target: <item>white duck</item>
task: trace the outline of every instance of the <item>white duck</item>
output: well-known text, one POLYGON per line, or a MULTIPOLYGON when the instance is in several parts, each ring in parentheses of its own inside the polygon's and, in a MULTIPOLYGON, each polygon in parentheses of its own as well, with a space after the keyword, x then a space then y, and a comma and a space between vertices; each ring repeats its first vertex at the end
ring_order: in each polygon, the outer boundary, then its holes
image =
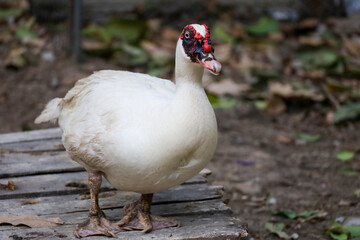
POLYGON ((178 221, 149 214, 153 193, 161 191, 180 184, 192 177, 205 167, 213 155, 217 142, 217 127, 215 115, 202 86, 203 66, 216 76, 221 71, 221 64, 215 60, 214 51, 211 45, 210 33, 206 25, 193 24, 185 26, 177 43, 175 73, 176 83, 144 74, 122 71, 105 70, 97 72, 86 78, 79 80, 63 99, 57 98, 50 101, 35 122, 58 121, 63 132, 62 141, 71 158, 82 165, 89 172, 90 202, 89 218, 78 226, 74 233, 78 237, 97 235, 115 236, 116 231, 136 229, 146 232, 166 227, 177 226, 178 221), (125 217, 114 225, 108 221, 98 205, 98 195, 100 190, 102 175, 108 180, 111 185, 120 190, 142 193, 140 200, 125 207, 125 217))

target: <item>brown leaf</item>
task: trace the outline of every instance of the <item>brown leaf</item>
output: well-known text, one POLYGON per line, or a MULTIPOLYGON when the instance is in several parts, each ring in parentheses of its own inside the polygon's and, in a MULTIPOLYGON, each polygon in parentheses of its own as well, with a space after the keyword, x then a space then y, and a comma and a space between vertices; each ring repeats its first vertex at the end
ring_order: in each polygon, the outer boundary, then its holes
POLYGON ((231 56, 232 50, 231 46, 227 44, 222 44, 224 45, 219 45, 215 47, 216 53, 216 57, 219 62, 223 64, 228 62, 230 60, 231 56))
POLYGON ((51 227, 64 224, 64 221, 57 217, 55 218, 45 218, 35 215, 20 215, 6 214, 2 214, 4 215, 0 215, 0 224, 10 224, 16 226, 21 225, 25 225, 31 228, 42 227, 51 227))
POLYGON ((268 36, 268 38, 269 40, 275 42, 280 42, 284 40, 284 35, 280 32, 274 32, 272 33, 268 36))
POLYGON ((324 43, 323 39, 319 37, 309 36, 301 36, 298 41, 299 41, 299 44, 304 45, 312 46, 315 47, 323 45, 324 43))
POLYGON ((343 37, 343 43, 346 50, 352 57, 356 57, 356 58, 360 57, 360 46, 357 42, 345 37, 343 37))
POLYGON ((102 42, 90 39, 83 39, 82 44, 82 48, 87 51, 94 51, 106 49, 108 47, 107 44, 106 44, 102 42))
POLYGON ((159 65, 163 65, 166 61, 167 62, 171 60, 173 56, 172 52, 169 51, 157 45, 152 42, 144 40, 140 44, 143 49, 147 52, 148 52, 151 57, 155 62, 161 64, 159 65))
POLYGON ((280 134, 278 135, 277 136, 277 140, 282 143, 287 144, 291 144, 295 141, 293 139, 285 135, 280 134))
POLYGON ((278 97, 289 99, 287 98, 291 98, 308 99, 314 101, 322 101, 324 98, 324 96, 320 94, 313 91, 307 90, 297 90, 293 89, 291 85, 287 84, 283 84, 276 82, 272 82, 269 87, 269 91, 271 95, 280 96, 278 97))
POLYGON ((305 71, 301 74, 299 74, 301 77, 306 78, 317 80, 321 80, 324 79, 325 75, 324 71, 318 70, 307 70, 309 71, 305 71))
POLYGON ((299 23, 298 28, 303 30, 308 29, 312 29, 316 28, 319 24, 319 20, 315 18, 308 18, 303 20, 299 23))
POLYGON ((0 190, 9 190, 13 191, 17 188, 13 181, 9 180, 7 185, 3 184, 0 184, 0 190))
POLYGON ((286 106, 283 100, 280 98, 276 96, 272 95, 268 101, 265 109, 268 114, 275 116, 280 114, 286 110, 286 106))
POLYGON ((26 49, 21 47, 17 47, 10 50, 10 52, 3 62, 3 65, 6 67, 12 66, 18 68, 20 68, 26 66, 28 62, 27 63, 26 53, 26 49))
POLYGON ((180 35, 180 32, 179 31, 172 28, 166 27, 165 27, 162 32, 162 36, 164 40, 177 41, 180 35))
POLYGON ((243 92, 244 92, 248 91, 250 87, 249 86, 248 84, 242 84, 234 82, 232 79, 224 79, 223 81, 217 82, 212 83, 207 86, 206 89, 208 92, 218 96, 229 94, 229 95, 238 96, 243 92))
POLYGON ((158 41, 161 47, 162 48, 167 50, 171 52, 172 53, 175 51, 176 47, 176 43, 180 35, 180 32, 171 28, 165 27, 163 31, 162 32, 161 39, 163 40, 159 41, 158 41))

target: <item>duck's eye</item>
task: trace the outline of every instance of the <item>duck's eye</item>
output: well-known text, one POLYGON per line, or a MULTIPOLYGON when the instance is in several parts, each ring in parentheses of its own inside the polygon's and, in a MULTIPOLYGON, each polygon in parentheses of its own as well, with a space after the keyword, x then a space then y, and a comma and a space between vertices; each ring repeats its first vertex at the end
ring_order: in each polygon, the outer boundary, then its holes
POLYGON ((189 39, 190 38, 190 34, 187 32, 186 31, 184 35, 186 39, 189 39))

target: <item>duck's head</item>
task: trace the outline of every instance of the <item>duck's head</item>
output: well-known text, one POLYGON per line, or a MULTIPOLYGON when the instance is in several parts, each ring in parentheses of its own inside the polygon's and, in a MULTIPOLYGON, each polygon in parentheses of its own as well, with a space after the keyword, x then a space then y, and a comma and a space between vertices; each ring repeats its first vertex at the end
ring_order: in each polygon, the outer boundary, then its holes
POLYGON ((214 49, 211 42, 209 28, 204 24, 201 25, 197 24, 192 24, 184 27, 179 40, 178 44, 181 44, 182 52, 183 56, 189 61, 193 62, 195 64, 201 64, 205 68, 209 70, 212 74, 217 75, 221 72, 221 65, 216 59, 214 53, 214 49))

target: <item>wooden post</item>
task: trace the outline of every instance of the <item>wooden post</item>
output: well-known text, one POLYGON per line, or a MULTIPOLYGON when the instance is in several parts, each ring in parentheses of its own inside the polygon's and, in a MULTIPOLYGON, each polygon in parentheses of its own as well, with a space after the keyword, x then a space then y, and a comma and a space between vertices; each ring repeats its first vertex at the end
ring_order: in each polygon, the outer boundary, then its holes
POLYGON ((81 0, 70 0, 71 2, 71 17, 70 15, 71 20, 70 39, 70 47, 71 55, 74 60, 79 61, 81 54, 81 37, 82 19, 83 1, 81 0))

